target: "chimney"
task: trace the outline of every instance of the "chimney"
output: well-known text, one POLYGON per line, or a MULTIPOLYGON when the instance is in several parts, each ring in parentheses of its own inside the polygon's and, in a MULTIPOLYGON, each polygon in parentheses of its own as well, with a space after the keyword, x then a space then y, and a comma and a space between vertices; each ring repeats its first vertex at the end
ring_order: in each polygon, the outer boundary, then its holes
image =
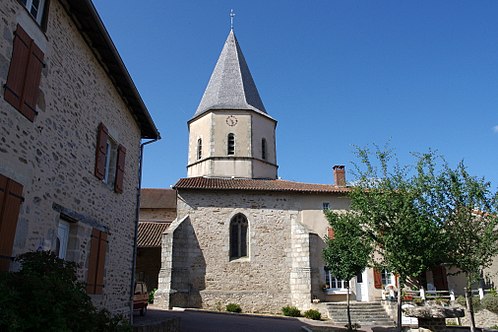
POLYGON ((334 185, 340 187, 345 187, 346 185, 345 166, 343 165, 334 165, 333 168, 334 181, 334 185))

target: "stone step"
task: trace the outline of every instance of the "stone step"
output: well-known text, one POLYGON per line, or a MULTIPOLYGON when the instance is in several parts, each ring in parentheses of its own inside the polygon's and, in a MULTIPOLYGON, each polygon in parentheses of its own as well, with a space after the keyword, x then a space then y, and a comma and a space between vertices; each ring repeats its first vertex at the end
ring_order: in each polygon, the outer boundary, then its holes
MULTIPOLYGON (((352 322, 362 325, 393 326, 394 326, 394 322, 388 317, 383 307, 378 303, 356 302, 352 302, 350 305, 350 313, 352 322)), ((341 324, 347 324, 348 321, 347 316, 347 303, 342 302, 336 303, 335 302, 325 304, 330 318, 334 323, 341 324)))

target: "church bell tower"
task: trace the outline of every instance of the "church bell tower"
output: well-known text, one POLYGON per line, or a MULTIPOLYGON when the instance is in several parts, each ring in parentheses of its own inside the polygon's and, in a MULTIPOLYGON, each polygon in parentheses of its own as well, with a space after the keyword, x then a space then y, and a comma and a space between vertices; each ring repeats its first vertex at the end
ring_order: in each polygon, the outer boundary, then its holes
POLYGON ((197 177, 201 176, 226 178, 271 179, 277 179, 276 145, 275 134, 277 121, 267 114, 232 27, 217 62, 201 101, 193 117, 188 121, 189 135, 189 147, 187 171, 189 177, 197 177))

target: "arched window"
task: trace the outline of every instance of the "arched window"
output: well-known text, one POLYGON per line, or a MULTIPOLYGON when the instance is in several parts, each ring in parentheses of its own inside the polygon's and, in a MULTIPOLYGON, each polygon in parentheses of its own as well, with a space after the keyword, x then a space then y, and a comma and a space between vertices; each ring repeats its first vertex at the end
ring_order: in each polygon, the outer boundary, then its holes
POLYGON ((247 256, 247 237, 248 223, 247 219, 244 215, 239 213, 232 218, 230 222, 230 259, 234 259, 247 256))
POLYGON ((229 155, 234 155, 235 142, 235 138, 233 133, 229 133, 231 134, 228 134, 227 153, 229 155))
POLYGON ((261 145, 262 151, 262 159, 265 160, 266 160, 267 156, 267 147, 266 140, 264 137, 262 140, 262 147, 261 145))
POLYGON ((198 160, 202 158, 202 140, 200 137, 197 142, 197 158, 198 160))

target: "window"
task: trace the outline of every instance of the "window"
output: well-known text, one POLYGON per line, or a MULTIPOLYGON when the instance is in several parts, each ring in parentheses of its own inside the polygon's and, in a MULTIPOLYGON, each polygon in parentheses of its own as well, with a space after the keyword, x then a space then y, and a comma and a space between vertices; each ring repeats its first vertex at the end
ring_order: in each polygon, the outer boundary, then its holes
POLYGON ((22 196, 23 186, 7 177, 0 175, 0 271, 8 271, 10 266, 12 251, 18 218, 21 204, 24 200, 22 196))
POLYGON ((199 161, 202 157, 202 140, 200 137, 197 142, 197 158, 199 161))
POLYGON ((59 222, 57 233, 56 245, 55 254, 60 258, 65 260, 66 256, 68 246, 69 238, 70 226, 68 222, 61 220, 59 222))
POLYGON ((389 284, 392 284, 392 274, 385 269, 384 268, 381 272, 381 280, 383 287, 384 287, 389 284))
POLYGON ((227 153, 229 155, 234 155, 235 144, 235 140, 234 135, 235 134, 231 133, 229 134, 228 135, 227 153))
POLYGON ((330 271, 325 267, 326 283, 326 287, 327 289, 336 290, 343 290, 347 289, 347 281, 345 280, 339 279, 333 275, 332 275, 330 271))
POLYGON ((386 285, 393 284, 395 284, 394 277, 393 279, 393 274, 385 269, 382 270, 374 269, 374 284, 375 288, 380 289, 382 289, 386 287, 386 285))
POLYGON ((230 224, 230 258, 234 259, 247 256, 247 237, 248 223, 247 219, 244 215, 239 213, 232 218, 230 224))
POLYGON ((5 86, 4 99, 29 120, 33 122, 37 114, 36 107, 39 91, 39 86, 43 64, 44 54, 29 35, 18 25, 14 36, 12 57, 5 86))
POLYGON ((265 160, 266 160, 267 156, 267 150, 266 152, 267 148, 266 140, 264 137, 262 140, 262 147, 261 145, 262 151, 262 159, 265 160))
POLYGON ((87 293, 92 294, 102 294, 103 289, 104 285, 104 266, 107 247, 107 234, 103 232, 93 228, 91 238, 91 245, 89 259, 88 263, 87 282, 87 293))
POLYGON ((124 169, 125 163, 126 150, 122 145, 118 145, 109 135, 106 127, 101 123, 98 129, 96 153, 95 172, 95 176, 114 189, 115 192, 119 193, 123 192, 124 169))
POLYGON ((21 3, 26 7, 28 11, 38 24, 42 24, 43 17, 45 6, 45 0, 20 0, 21 3))
POLYGON ((322 204, 322 208, 325 212, 325 210, 329 210, 330 208, 330 203, 328 202, 323 202, 322 204))

